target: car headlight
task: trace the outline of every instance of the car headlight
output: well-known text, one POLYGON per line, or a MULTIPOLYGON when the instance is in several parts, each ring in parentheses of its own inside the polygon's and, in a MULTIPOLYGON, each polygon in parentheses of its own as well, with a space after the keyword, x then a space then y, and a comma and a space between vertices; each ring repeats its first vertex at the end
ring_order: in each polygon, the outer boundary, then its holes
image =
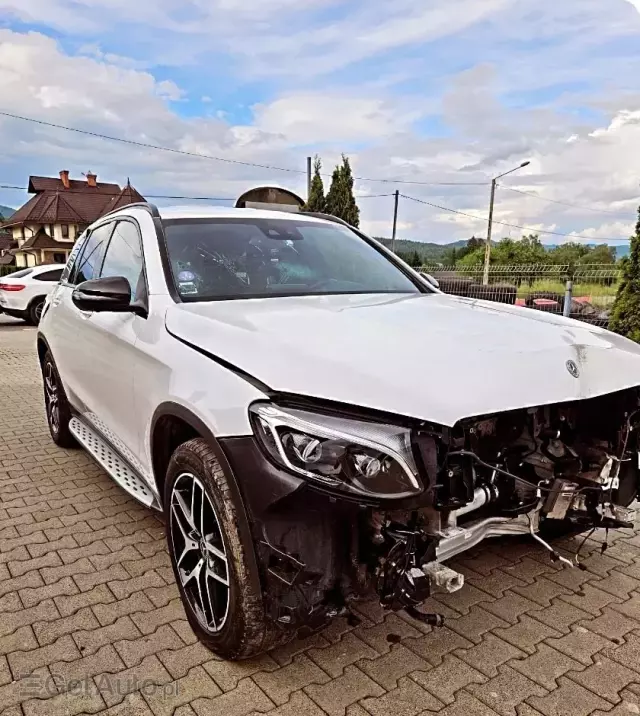
POLYGON ((289 408, 284 409, 268 403, 256 403, 250 407, 250 414, 255 433, 266 452, 281 466, 324 486, 368 497, 395 499, 417 495, 423 491, 412 452, 409 430, 402 427, 361 421, 289 408))

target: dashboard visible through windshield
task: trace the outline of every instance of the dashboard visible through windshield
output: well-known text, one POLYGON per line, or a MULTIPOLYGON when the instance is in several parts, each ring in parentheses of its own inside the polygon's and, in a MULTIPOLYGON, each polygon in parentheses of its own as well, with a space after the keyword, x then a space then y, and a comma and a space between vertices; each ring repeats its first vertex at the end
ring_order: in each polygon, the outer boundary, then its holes
POLYGON ((176 291, 183 301, 196 301, 275 296, 353 293, 419 293, 420 289, 405 273, 365 240, 344 226, 299 219, 178 219, 164 222, 167 254, 176 291))

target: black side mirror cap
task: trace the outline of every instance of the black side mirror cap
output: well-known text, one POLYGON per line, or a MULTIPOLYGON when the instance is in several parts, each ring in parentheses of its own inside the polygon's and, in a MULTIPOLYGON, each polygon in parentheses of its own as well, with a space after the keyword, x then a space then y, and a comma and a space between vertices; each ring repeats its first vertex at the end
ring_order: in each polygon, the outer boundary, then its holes
POLYGON ((85 281, 76 286, 72 294, 72 301, 79 310, 90 312, 139 312, 137 307, 131 303, 131 288, 127 278, 120 276, 115 277, 106 277, 85 281))

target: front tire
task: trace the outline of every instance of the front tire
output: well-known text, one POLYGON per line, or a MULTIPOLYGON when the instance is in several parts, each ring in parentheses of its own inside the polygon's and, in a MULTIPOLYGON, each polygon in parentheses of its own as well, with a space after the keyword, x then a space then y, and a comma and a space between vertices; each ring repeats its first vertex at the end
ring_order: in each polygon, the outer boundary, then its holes
POLYGON ((69 404, 51 353, 47 350, 42 363, 42 370, 44 389, 45 407, 48 426, 52 438, 55 444, 63 448, 70 448, 77 447, 76 441, 69 429, 69 423, 71 419, 71 409, 69 404))
POLYGON ((203 439, 195 438, 179 446, 170 460, 165 483, 164 500, 168 545, 175 576, 189 623, 201 642, 222 658, 234 660, 248 658, 272 647, 280 640, 273 626, 266 619, 261 591, 252 587, 250 556, 253 544, 245 544, 238 526, 239 520, 246 520, 243 506, 237 504, 226 476, 213 451, 203 439))

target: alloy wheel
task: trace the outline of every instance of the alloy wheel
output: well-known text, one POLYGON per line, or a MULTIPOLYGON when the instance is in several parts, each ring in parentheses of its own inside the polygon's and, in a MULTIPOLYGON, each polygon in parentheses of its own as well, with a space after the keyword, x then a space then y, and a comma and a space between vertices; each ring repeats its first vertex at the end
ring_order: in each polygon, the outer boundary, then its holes
POLYGON ((46 362, 44 374, 45 401, 46 412, 48 421, 53 432, 57 435, 60 425, 60 417, 59 394, 57 380, 52 362, 46 362))
POLYGON ((229 572, 227 555, 218 518, 215 509, 200 480, 191 473, 182 473, 177 478, 172 490, 170 506, 171 540, 180 581, 187 599, 202 626, 209 632, 219 632, 226 622, 229 608, 229 572))
POLYGON ((42 301, 37 304, 36 305, 34 310, 35 316, 39 324, 40 319, 41 319, 44 308, 45 303, 46 302, 42 301))

